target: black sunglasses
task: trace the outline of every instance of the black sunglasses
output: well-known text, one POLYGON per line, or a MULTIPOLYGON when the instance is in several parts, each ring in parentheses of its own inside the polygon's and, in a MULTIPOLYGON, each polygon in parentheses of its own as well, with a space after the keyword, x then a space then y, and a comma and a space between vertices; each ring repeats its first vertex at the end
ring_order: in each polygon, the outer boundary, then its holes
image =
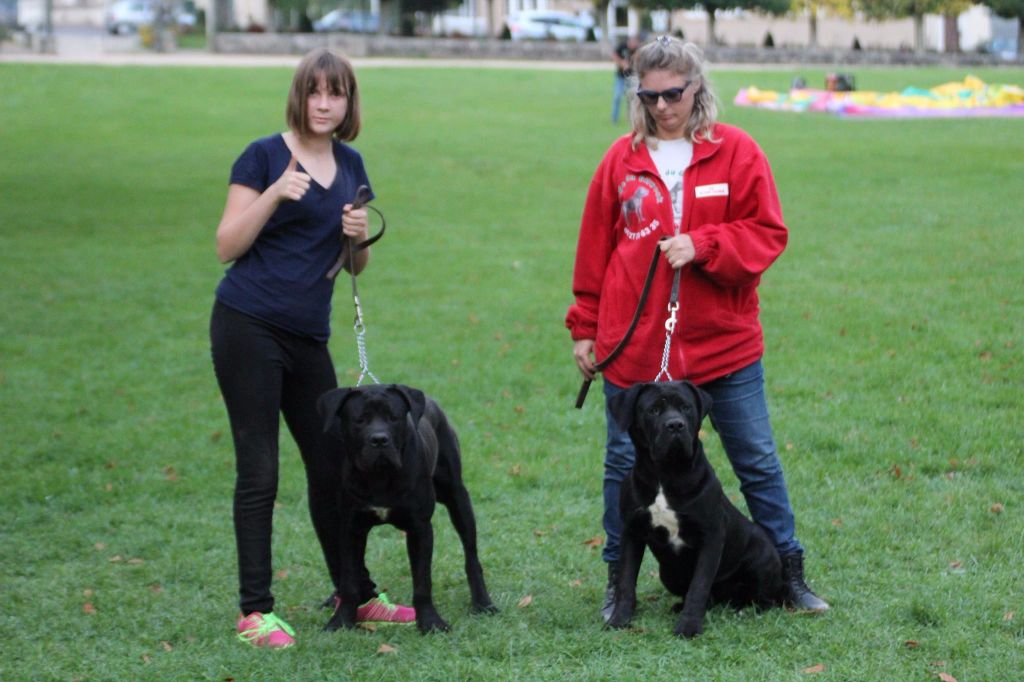
POLYGON ((671 104, 680 101, 684 93, 692 83, 692 81, 688 81, 681 87, 670 88, 662 91, 647 90, 638 88, 636 94, 642 103, 648 106, 655 106, 660 98, 664 99, 667 104, 671 104))

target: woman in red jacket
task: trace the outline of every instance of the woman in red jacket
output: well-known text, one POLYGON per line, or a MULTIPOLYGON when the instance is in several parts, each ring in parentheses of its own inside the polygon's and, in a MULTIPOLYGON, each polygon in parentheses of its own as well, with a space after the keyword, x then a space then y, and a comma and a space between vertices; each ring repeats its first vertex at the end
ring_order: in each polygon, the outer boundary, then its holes
MULTIPOLYGON (((795 535, 795 523, 768 416, 761 359, 764 347, 756 288, 761 276, 786 247, 787 231, 769 164, 756 142, 740 129, 717 122, 716 96, 705 76, 703 55, 697 46, 666 35, 642 47, 633 58, 638 87, 630 105, 633 132, 613 142, 591 180, 581 223, 573 281, 574 301, 565 320, 573 338, 575 361, 586 380, 596 376, 595 356, 604 359, 621 340, 633 317, 654 250, 658 248, 670 267, 656 269, 644 312, 625 350, 603 371, 605 399, 633 384, 662 378, 666 312, 675 270, 680 270, 679 315, 665 369, 671 378, 691 380, 713 396, 711 419, 734 469, 753 519, 767 531, 781 555, 791 604, 800 610, 823 611, 830 607, 810 590, 803 577, 803 549, 795 535)), ((609 583, 602 614, 605 620, 611 616, 621 528, 618 505, 620 483, 633 466, 635 454, 630 437, 606 414, 608 432, 604 482, 604 524, 607 540, 602 557, 608 563, 609 583)))

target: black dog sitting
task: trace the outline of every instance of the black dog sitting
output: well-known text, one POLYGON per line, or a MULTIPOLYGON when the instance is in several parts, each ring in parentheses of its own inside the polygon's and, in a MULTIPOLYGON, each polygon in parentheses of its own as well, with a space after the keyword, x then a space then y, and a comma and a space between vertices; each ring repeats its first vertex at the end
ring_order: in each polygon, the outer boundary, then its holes
POLYGON ((462 480, 460 449, 457 437, 440 407, 420 390, 400 385, 334 389, 322 395, 317 408, 325 420, 325 430, 333 436, 331 454, 340 479, 342 526, 339 593, 341 604, 324 629, 354 628, 367 538, 371 527, 387 522, 406 532, 407 548, 412 571, 413 597, 417 626, 422 633, 451 629, 439 615, 432 600, 432 576, 433 532, 431 521, 437 500, 446 506, 464 549, 473 612, 495 612, 477 555, 475 520, 470 498, 462 480))
POLYGON ((608 406, 622 429, 627 429, 636 448, 636 464, 621 486, 620 503, 623 525, 619 578, 609 628, 627 628, 636 607, 636 584, 645 548, 649 546, 660 565, 660 579, 671 593, 685 597, 675 630, 675 634, 692 639, 702 632, 705 612, 712 603, 727 603, 737 608, 752 604, 764 608, 782 604, 784 593, 780 557, 763 529, 746 518, 727 498, 703 450, 698 431, 711 406, 711 396, 687 381, 638 384, 612 398, 608 406))

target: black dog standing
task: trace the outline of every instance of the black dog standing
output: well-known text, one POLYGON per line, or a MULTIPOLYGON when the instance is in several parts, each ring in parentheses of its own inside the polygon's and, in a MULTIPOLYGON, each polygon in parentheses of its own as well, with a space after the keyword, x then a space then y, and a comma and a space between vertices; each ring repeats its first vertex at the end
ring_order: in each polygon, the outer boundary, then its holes
POLYGON ((332 435, 331 464, 338 475, 342 523, 339 594, 342 603, 325 627, 329 630, 355 627, 357 606, 365 595, 359 593, 368 533, 375 526, 386 522, 406 532, 408 554, 412 571, 413 597, 417 626, 424 633, 451 629, 439 615, 432 600, 432 578, 433 532, 431 520, 437 500, 446 506, 464 549, 473 612, 494 612, 477 553, 475 520, 470 498, 462 480, 460 450, 457 437, 441 408, 421 391, 400 384, 333 389, 319 398, 318 409, 325 420, 325 431, 332 435))
POLYGON ((780 557, 764 531, 749 520, 728 500, 703 450, 698 433, 703 418, 709 413, 711 397, 688 381, 639 384, 613 398, 609 407, 621 427, 628 430, 637 452, 635 467, 623 482, 620 503, 623 522, 619 583, 609 627, 620 628, 628 627, 636 607, 636 584, 645 548, 649 546, 660 565, 660 578, 668 591, 685 598, 674 633, 689 638, 702 633, 704 613, 711 603, 728 603, 737 608, 752 604, 765 608, 782 604, 785 593, 780 557))

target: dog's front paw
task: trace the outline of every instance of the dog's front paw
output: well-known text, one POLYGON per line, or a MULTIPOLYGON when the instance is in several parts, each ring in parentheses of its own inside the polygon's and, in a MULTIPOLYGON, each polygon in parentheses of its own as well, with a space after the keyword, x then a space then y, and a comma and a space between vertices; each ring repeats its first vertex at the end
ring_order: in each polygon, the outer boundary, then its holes
POLYGON ((423 613, 417 608, 417 626, 421 633, 425 635, 430 633, 439 632, 449 632, 451 629, 450 625, 439 616, 436 612, 432 613, 423 613))
POLYGON ((354 619, 347 619, 341 614, 339 608, 324 626, 322 631, 329 632, 336 631, 343 628, 346 629, 352 629, 356 627, 356 623, 354 619))
POLYGON ((688 639, 695 638, 703 632, 702 619, 689 617, 684 617, 679 620, 675 629, 675 635, 688 639))
POLYGON ((617 618, 613 615, 604 625, 604 629, 625 629, 629 627, 632 619, 622 618, 617 618))
POLYGON ((471 612, 475 614, 495 614, 499 612, 499 609, 492 603, 488 601, 484 603, 473 603, 471 607, 471 612))

